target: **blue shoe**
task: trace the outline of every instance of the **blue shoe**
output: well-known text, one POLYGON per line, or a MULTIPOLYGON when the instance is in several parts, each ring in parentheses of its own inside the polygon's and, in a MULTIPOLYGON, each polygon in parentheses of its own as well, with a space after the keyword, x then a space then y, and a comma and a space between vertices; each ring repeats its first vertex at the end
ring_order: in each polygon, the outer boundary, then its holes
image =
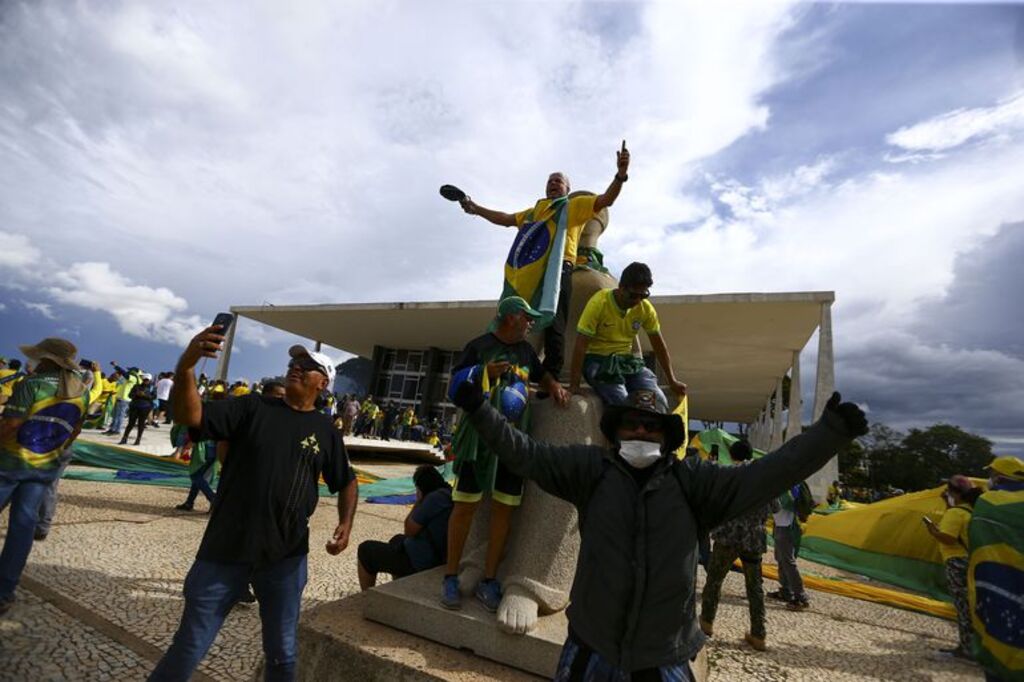
POLYGON ((458 577, 454 575, 444 576, 440 602, 443 607, 448 609, 455 610, 461 609, 461 598, 458 577))
POLYGON ((496 612, 500 603, 502 595, 500 582, 495 579, 484 579, 479 582, 475 591, 475 596, 489 612, 496 612))

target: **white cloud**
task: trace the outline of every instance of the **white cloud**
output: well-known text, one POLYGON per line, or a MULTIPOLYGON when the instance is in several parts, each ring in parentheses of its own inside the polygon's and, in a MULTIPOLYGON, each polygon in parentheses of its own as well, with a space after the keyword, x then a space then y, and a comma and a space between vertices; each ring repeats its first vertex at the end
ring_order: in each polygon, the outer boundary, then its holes
MULTIPOLYGON (((887 143, 911 152, 941 152, 958 147, 968 142, 1014 133, 1024 129, 1024 93, 1018 93, 991 107, 961 108, 900 129, 886 136, 887 143)), ((917 155, 907 157, 896 155, 895 159, 917 159, 917 155)))
POLYGON ((42 302, 36 302, 22 301, 22 305, 27 309, 35 312, 50 320, 55 320, 56 317, 50 304, 42 302))
POLYGON ((123 332, 136 336, 179 345, 183 345, 204 326, 198 316, 186 316, 187 302, 165 287, 154 288, 135 284, 103 262, 75 263, 52 276, 55 285, 47 288, 48 293, 60 302, 79 306, 87 309, 107 312, 114 317, 123 332))
POLYGON ((0 312, 5 311, 7 310, 7 306, 5 303, 1 302, 0 303, 0 312))
POLYGON ((39 250, 33 246, 27 236, 0 231, 0 268, 6 267, 19 268, 31 265, 39 261, 41 254, 39 250))
POLYGON ((509 211, 524 208, 540 195, 548 171, 568 171, 576 187, 603 191, 614 171, 614 151, 625 137, 635 157, 622 211, 641 234, 704 212, 706 200, 681 192, 697 161, 766 126, 770 115, 760 97, 788 74, 775 57, 775 42, 803 9, 791 3, 745 3, 728 12, 698 4, 547 4, 540 22, 534 5, 476 3, 409 7, 406 3, 304 5, 302 13, 227 3, 215 5, 185 3, 170 13, 161 5, 29 5, 17 12, 0 35, 0 117, 0 148, 13 149, 10 164, 0 164, 0 200, 18 197, 7 229, 26 234, 45 224, 49 252, 64 262, 82 261, 80 234, 100 236, 90 243, 117 250, 116 270, 133 281, 159 282, 206 308, 258 302, 434 299, 494 296, 500 288, 500 267, 511 234, 468 217, 436 196, 443 182, 457 182, 483 204, 509 211), (204 279, 231 262, 231 274, 211 290, 204 279))

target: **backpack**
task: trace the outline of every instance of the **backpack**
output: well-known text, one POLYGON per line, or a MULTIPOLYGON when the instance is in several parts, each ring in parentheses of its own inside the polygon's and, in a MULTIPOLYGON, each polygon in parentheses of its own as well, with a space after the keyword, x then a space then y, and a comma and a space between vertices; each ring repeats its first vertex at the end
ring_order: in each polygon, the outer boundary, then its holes
POLYGON ((805 480, 794 486, 791 492, 794 499, 794 510, 801 522, 805 522, 813 512, 816 505, 809 486, 805 480))

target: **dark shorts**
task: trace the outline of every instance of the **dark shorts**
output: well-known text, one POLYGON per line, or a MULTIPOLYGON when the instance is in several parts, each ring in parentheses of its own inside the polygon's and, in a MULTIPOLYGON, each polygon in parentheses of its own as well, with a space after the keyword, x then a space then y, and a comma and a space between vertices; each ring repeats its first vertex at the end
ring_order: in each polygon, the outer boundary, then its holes
POLYGON ((363 542, 358 546, 357 554, 359 563, 370 573, 387 573, 396 579, 416 573, 404 548, 404 535, 395 535, 388 543, 372 540, 363 542))
MULTIPOLYGON (((516 507, 521 505, 524 484, 523 479, 510 471, 499 461, 496 467, 495 479, 491 488, 492 499, 508 506, 516 507)), ((482 499, 483 491, 478 483, 473 462, 464 462, 460 467, 456 477, 452 498, 453 502, 464 502, 471 503, 478 502, 482 499)))

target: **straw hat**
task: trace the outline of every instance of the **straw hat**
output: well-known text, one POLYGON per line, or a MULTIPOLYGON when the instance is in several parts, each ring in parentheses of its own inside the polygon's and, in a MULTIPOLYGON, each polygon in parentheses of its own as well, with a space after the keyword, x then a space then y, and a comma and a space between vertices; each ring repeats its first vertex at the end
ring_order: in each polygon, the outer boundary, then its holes
POLYGON ((22 345, 18 347, 24 355, 34 362, 38 362, 45 359, 51 360, 62 368, 74 371, 78 369, 76 361, 77 349, 75 345, 65 339, 55 338, 47 338, 34 345, 22 345))

